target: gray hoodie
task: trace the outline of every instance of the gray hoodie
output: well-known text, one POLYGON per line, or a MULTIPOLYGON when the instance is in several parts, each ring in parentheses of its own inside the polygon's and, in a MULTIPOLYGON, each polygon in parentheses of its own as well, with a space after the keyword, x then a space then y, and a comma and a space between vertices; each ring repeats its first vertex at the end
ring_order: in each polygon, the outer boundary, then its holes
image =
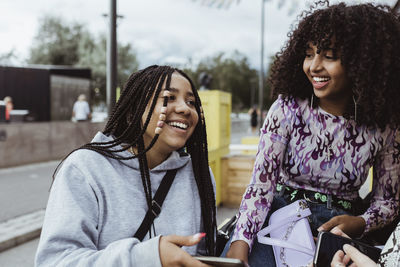
MULTIPOLYGON (((156 236, 150 239, 148 233, 142 242, 133 237, 144 217, 148 208, 146 202, 139 167, 138 160, 118 161, 89 150, 81 149, 71 154, 65 161, 60 169, 52 186, 39 245, 35 260, 35 266, 161 266, 159 254, 159 241, 160 235, 174 234, 183 236, 203 232, 200 201, 197 187, 194 177, 190 156, 180 156, 178 152, 173 152, 168 159, 150 171, 152 194, 154 195, 167 170, 179 168, 177 174, 163 204, 161 214, 154 221, 156 236)), ((197 246, 183 248, 190 254, 204 254, 204 240, 197 246)), ((96 142, 104 142, 112 139, 99 132, 92 141, 96 142)), ((132 156, 128 151, 122 151, 120 156, 132 156)))

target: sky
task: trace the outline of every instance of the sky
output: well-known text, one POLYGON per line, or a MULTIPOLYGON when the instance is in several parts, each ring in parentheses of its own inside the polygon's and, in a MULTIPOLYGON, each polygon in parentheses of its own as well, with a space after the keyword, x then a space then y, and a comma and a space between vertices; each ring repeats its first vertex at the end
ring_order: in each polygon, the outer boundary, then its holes
MULTIPOLYGON (((117 38, 119 42, 131 44, 137 54, 141 69, 152 64, 182 64, 188 66, 189 58, 194 65, 204 58, 214 56, 220 52, 225 52, 228 56, 236 50, 245 55, 253 67, 259 69, 260 65, 261 43, 261 0, 225 0, 231 2, 229 7, 218 8, 216 4, 210 5, 222 0, 117 0, 117 12, 124 17, 118 20, 117 38)), ((27 58, 33 39, 37 33, 40 18, 46 15, 54 15, 61 18, 67 23, 77 22, 85 24, 93 35, 107 32, 108 22, 102 15, 108 13, 110 0, 0 0, 0 55, 14 50, 18 57, 17 62, 22 62, 27 58)), ((264 63, 268 65, 268 58, 278 52, 285 42, 291 25, 296 21, 296 16, 312 1, 304 0, 265 0, 264 63)), ((379 0, 378 2, 392 5, 396 0, 379 0)), ((357 3, 365 1, 353 0, 347 0, 346 3, 357 3)))

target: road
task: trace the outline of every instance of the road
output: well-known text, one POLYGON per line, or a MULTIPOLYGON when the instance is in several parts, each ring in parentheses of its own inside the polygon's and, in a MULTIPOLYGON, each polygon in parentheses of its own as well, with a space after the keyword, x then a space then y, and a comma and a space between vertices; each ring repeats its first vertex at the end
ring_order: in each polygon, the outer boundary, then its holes
POLYGON ((46 207, 50 187, 52 179, 52 174, 58 163, 58 161, 52 161, 43 163, 33 164, 17 167, 0 169, 0 222, 12 218, 38 210, 46 207))

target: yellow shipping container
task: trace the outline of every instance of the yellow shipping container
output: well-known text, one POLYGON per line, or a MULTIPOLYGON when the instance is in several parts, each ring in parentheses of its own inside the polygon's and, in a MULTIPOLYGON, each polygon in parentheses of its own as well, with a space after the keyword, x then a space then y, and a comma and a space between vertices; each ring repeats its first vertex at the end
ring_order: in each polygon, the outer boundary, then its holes
POLYGON ((216 204, 219 205, 221 201, 221 187, 223 186, 221 182, 221 158, 229 153, 230 138, 231 132, 231 122, 230 118, 231 110, 231 94, 229 93, 216 90, 210 90, 206 91, 199 91, 199 94, 202 104, 206 123, 207 135, 209 163, 214 175, 216 183, 216 204))

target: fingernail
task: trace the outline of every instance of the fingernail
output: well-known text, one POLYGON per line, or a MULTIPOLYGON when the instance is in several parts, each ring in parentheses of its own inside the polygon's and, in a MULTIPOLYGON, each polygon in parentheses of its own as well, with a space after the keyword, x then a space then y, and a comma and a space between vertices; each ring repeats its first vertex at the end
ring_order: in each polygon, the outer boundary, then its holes
POLYGON ((344 244, 343 247, 344 250, 347 250, 350 246, 348 244, 344 244))
POLYGON ((198 239, 200 239, 206 236, 206 233, 198 233, 194 235, 193 238, 198 239))
POLYGON ((324 228, 320 227, 316 230, 319 232, 323 230, 323 229, 324 228))

